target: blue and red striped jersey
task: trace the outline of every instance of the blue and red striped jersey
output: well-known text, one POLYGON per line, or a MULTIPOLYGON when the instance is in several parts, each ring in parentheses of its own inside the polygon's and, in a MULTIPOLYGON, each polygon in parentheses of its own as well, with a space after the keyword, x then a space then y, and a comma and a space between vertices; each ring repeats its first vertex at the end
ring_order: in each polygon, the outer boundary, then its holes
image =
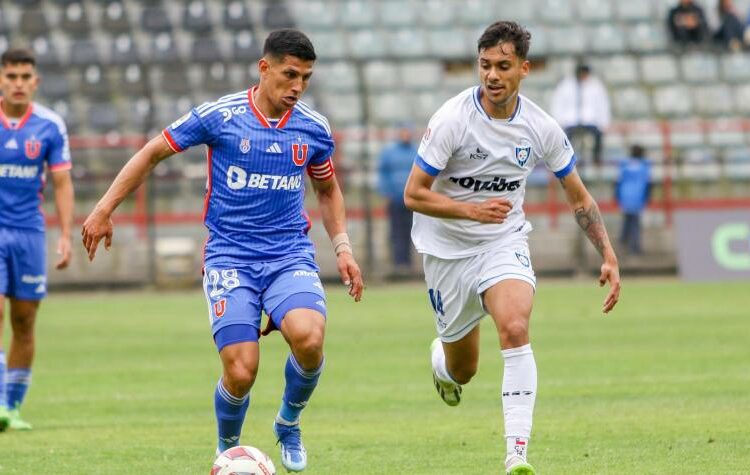
POLYGON ((30 103, 23 117, 16 121, 6 118, 0 106, 0 227, 8 227, 41 231, 45 229, 44 217, 40 207, 42 200, 42 193, 45 183, 45 164, 50 171, 66 170, 71 168, 71 158, 66 127, 59 115, 38 103, 30 103))
POLYGON ((255 106, 253 95, 255 87, 198 106, 163 130, 163 136, 176 153, 201 143, 207 146, 208 177, 204 209, 204 222, 209 232, 204 258, 206 265, 238 265, 253 261, 271 261, 299 252, 314 253, 314 247, 307 234, 311 223, 304 209, 304 170, 315 180, 326 180, 333 176, 332 156, 334 145, 327 119, 300 101, 277 121, 267 119, 255 106))

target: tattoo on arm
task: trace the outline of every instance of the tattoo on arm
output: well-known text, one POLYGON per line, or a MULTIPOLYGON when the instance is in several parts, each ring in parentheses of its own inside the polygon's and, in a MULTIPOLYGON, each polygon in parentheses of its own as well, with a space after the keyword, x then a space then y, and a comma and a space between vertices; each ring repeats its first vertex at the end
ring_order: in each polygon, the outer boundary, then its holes
POLYGON ((603 255, 605 244, 608 240, 607 234, 604 225, 601 214, 596 203, 593 201, 589 208, 581 207, 575 210, 575 217, 578 224, 584 231, 590 241, 601 255, 603 255))

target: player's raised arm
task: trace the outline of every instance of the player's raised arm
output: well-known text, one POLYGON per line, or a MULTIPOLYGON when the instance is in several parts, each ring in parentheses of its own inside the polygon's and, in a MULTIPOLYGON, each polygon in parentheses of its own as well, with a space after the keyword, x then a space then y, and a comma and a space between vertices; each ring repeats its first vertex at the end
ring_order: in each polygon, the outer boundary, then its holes
POLYGON ((438 218, 469 219, 484 223, 503 223, 511 209, 511 203, 507 199, 495 198, 478 203, 459 201, 452 199, 441 193, 434 192, 431 188, 436 177, 421 167, 418 162, 413 166, 404 191, 404 201, 407 207, 413 211, 438 218))
POLYGON ((318 200, 324 226, 332 242, 337 259, 338 270, 345 285, 349 286, 349 294, 358 302, 361 298, 364 286, 360 268, 353 256, 352 248, 346 230, 346 219, 343 195, 334 174, 325 180, 318 180, 313 177, 311 181, 318 200))
POLYGON ((83 244, 87 251, 89 259, 93 261, 99 241, 104 238, 105 249, 109 249, 112 241, 113 227, 111 216, 115 209, 126 197, 140 186, 151 171, 158 163, 175 153, 162 134, 151 140, 137 152, 130 159, 118 174, 110 187, 86 219, 82 227, 81 235, 83 244))
POLYGON ((587 237, 603 258, 599 280, 600 287, 609 282, 610 290, 603 304, 603 312, 607 313, 614 308, 619 298, 620 284, 619 265, 613 248, 611 244, 598 206, 586 188, 577 172, 574 170, 559 180, 565 192, 567 201, 574 213, 577 222, 584 231, 587 237))

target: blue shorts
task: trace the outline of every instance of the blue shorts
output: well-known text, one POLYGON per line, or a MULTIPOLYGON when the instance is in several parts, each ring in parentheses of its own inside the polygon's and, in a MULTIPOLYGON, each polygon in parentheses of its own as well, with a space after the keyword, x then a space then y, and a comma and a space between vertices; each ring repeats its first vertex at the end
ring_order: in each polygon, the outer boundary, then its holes
POLYGON ((208 306, 209 318, 215 342, 220 352, 224 346, 243 341, 259 341, 262 311, 266 313, 275 327, 280 328, 284 317, 291 309, 302 308, 314 309, 326 317, 325 294, 318 273, 318 268, 314 261, 305 255, 291 257, 276 261, 237 266, 206 265, 204 272, 203 286, 208 306))
POLYGON ((39 231, 0 227, 0 295, 6 296, 22 300, 40 300, 46 296, 46 256, 45 233, 39 231))

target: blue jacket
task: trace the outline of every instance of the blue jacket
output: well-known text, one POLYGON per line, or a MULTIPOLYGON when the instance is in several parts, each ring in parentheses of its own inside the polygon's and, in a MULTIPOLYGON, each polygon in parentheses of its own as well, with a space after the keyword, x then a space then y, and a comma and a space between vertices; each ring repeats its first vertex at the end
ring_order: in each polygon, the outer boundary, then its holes
POLYGON ((650 190, 650 184, 651 164, 646 160, 641 160, 633 158, 629 158, 621 161, 619 168, 619 177, 616 190, 616 199, 623 212, 628 213, 640 213, 646 205, 648 201, 650 190))
POLYGON ((396 142, 384 148, 381 153, 378 168, 378 191, 385 197, 391 200, 398 200, 403 201, 403 196, 404 190, 412 165, 417 154, 417 148, 411 143, 396 142))

